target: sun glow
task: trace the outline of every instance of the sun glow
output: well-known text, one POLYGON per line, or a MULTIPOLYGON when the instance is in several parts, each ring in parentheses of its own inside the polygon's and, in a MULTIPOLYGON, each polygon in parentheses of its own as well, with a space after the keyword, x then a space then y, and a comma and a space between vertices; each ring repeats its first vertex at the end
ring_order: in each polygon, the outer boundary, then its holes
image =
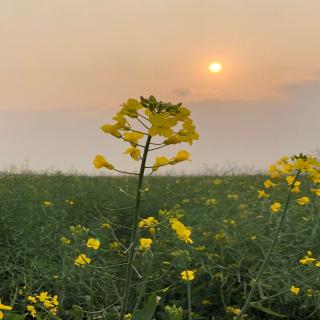
POLYGON ((218 73, 221 72, 222 68, 222 67, 221 63, 217 62, 214 62, 210 64, 209 67, 210 72, 214 73, 218 73))

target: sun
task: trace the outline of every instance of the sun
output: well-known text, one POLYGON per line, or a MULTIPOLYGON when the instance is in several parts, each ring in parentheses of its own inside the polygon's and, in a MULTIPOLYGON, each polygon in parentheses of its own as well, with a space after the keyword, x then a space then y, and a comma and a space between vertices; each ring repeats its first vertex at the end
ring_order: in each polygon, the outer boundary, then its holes
POLYGON ((214 73, 218 73, 221 72, 222 68, 222 64, 218 62, 214 62, 210 64, 209 67, 210 72, 214 73))

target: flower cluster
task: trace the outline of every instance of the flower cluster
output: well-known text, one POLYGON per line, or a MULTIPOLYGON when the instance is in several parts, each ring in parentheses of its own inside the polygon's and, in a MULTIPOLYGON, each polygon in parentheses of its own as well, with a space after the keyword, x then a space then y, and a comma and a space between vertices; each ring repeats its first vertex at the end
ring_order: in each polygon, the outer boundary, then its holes
POLYGON ((170 218, 170 221, 169 219, 172 228, 176 233, 179 239, 183 241, 188 244, 192 244, 193 242, 191 238, 190 239, 191 233, 191 229, 187 227, 181 222, 175 218, 170 218))
POLYGON ((30 295, 26 298, 30 304, 27 305, 27 310, 33 318, 37 317, 37 315, 38 311, 44 309, 48 310, 51 314, 55 316, 57 313, 57 308, 59 304, 58 297, 58 295, 53 295, 55 296, 50 295, 47 291, 43 291, 38 295, 30 295))
POLYGON ((299 261, 300 264, 305 265, 310 265, 314 263, 316 267, 320 267, 320 259, 318 262, 317 260, 314 256, 312 251, 308 251, 306 255, 301 259, 299 261))
MULTIPOLYGON (((124 141, 129 143, 130 147, 125 150, 123 154, 127 154, 136 161, 141 160, 141 148, 147 147, 140 141, 147 137, 150 139, 148 147, 151 145, 157 146, 153 150, 167 146, 182 143, 188 143, 191 145, 193 141, 199 139, 199 135, 190 117, 190 111, 180 103, 178 104, 165 103, 161 101, 157 101, 152 95, 147 99, 140 96, 140 101, 135 99, 130 99, 122 105, 120 110, 112 119, 116 122, 112 124, 105 124, 100 127, 102 131, 124 141), (141 129, 134 129, 131 125, 132 120, 136 120, 141 129), (161 139, 152 144, 151 139, 157 137, 161 139)), ((163 156, 156 157, 151 171, 156 171, 159 167, 167 165, 173 165, 189 159, 189 153, 185 150, 180 150, 174 157, 170 158, 163 156)), ((96 169, 106 168, 106 169, 118 171, 103 155, 98 155, 93 159, 93 164, 96 169)))
MULTIPOLYGON (((304 177, 311 181, 312 188, 309 190, 317 196, 320 196, 320 188, 316 186, 320 183, 320 161, 316 157, 299 154, 301 155, 290 157, 283 157, 278 161, 270 166, 268 171, 272 179, 283 181, 288 186, 291 193, 297 194, 301 192, 301 187, 302 183, 299 179, 300 177, 304 177)), ((268 179, 264 181, 264 187, 266 190, 258 190, 258 198, 263 200, 270 197, 269 190, 277 187, 279 183, 275 183, 274 181, 268 179), (265 191, 269 189, 268 192, 265 191)), ((301 206, 307 206, 311 201, 310 197, 303 195, 296 199, 295 203, 301 206)), ((282 204, 276 201, 269 205, 272 213, 275 213, 281 210, 282 204)))
POLYGON ((143 219, 139 222, 139 227, 142 228, 148 229, 151 234, 154 234, 156 230, 156 228, 159 223, 159 221, 155 218, 151 216, 150 217, 143 219))
POLYGON ((299 172, 309 177, 311 181, 315 184, 320 183, 320 161, 316 157, 300 154, 301 155, 290 157, 292 158, 286 157, 282 157, 276 164, 272 164, 269 168, 269 172, 272 178, 276 178, 285 177, 289 185, 292 185, 294 178, 287 178, 289 176, 295 176, 299 172))

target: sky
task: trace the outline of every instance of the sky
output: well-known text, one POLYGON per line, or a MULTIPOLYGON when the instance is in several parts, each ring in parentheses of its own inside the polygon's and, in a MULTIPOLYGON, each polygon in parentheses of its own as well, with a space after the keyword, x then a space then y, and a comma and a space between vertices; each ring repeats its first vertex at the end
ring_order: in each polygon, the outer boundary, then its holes
MULTIPOLYGON (((25 167, 36 171, 59 170, 65 172, 94 173, 91 161, 96 154, 103 154, 120 169, 137 170, 137 163, 133 163, 123 152, 127 146, 102 132, 99 126, 109 122, 121 104, 129 98, 153 95, 164 101, 182 102, 189 107, 200 134, 200 140, 185 148, 190 151, 192 161, 169 169, 168 173, 206 173, 233 169, 262 170, 283 155, 315 152, 320 149, 320 63, 319 20, 320 4, 319 0, 198 0, 27 0, 0 0, 0 170, 25 167), (214 61, 222 62, 223 70, 218 74, 211 74, 207 66, 214 61)), ((172 156, 178 148, 170 148, 160 154, 172 156)))

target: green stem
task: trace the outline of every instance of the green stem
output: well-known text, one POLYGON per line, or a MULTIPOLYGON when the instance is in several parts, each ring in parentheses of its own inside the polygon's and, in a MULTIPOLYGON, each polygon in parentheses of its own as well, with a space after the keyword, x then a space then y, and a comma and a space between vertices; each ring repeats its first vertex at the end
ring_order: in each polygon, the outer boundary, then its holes
POLYGON ((191 281, 188 281, 187 283, 188 299, 188 320, 192 320, 192 308, 191 303, 192 305, 191 294, 191 281))
POLYGON ((136 197, 136 201, 133 220, 130 245, 128 261, 125 282, 124 294, 121 309, 120 316, 120 320, 124 320, 125 314, 127 309, 129 298, 131 282, 133 269, 134 258, 136 253, 138 228, 139 215, 140 209, 142 188, 144 173, 146 166, 147 155, 148 153, 151 140, 151 136, 149 134, 145 146, 139 174, 137 189, 136 197))
POLYGON ((299 170, 296 175, 289 191, 283 211, 275 233, 273 237, 271 245, 259 270, 256 278, 254 281, 250 291, 246 300, 242 308, 240 314, 234 319, 240 319, 244 314, 250 306, 256 288, 262 275, 265 268, 270 258, 276 243, 277 243, 278 237, 284 220, 287 212, 292 194, 292 190, 300 174, 300 170, 299 170))

